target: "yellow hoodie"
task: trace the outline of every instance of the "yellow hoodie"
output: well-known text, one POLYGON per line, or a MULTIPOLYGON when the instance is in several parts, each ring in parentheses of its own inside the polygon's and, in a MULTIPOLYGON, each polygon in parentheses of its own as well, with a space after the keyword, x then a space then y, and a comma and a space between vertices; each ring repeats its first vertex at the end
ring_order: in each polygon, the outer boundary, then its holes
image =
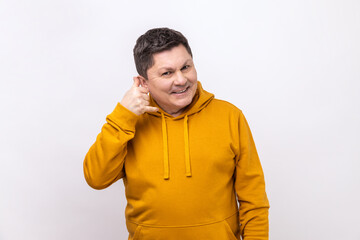
MULTIPOLYGON (((189 239, 210 240, 240 239, 240 235, 246 240, 268 239, 268 210, 269 206, 265 190, 264 176, 252 136, 245 118, 241 111, 230 103, 218 99, 214 99, 214 95, 204 91, 198 81, 198 88, 192 103, 180 116, 174 117, 161 110, 155 113, 148 113, 138 116, 118 104, 113 112, 107 116, 107 121, 86 156, 84 162, 84 172, 87 183, 95 189, 103 189, 123 177, 127 202, 125 213, 130 240, 185 240, 189 239)), ((150 104, 158 107, 152 99, 150 104)))

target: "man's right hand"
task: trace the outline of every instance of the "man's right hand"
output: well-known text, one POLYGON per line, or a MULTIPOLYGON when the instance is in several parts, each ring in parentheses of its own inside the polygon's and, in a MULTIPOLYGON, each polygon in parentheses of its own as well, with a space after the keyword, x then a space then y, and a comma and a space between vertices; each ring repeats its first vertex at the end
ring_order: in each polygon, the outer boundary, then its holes
POLYGON ((140 115, 146 112, 154 112, 158 111, 158 108, 150 106, 149 103, 149 94, 148 96, 149 91, 147 88, 140 86, 140 81, 139 76, 133 78, 134 82, 131 88, 125 94, 123 98, 120 103, 122 105, 129 110, 137 115, 140 115))

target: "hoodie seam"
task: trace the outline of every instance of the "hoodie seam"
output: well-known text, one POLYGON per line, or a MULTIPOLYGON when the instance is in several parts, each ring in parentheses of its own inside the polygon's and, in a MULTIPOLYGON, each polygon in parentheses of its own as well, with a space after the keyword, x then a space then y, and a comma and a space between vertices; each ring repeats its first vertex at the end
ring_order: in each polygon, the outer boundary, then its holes
POLYGON ((236 212, 227 217, 226 217, 223 219, 210 222, 206 223, 202 223, 189 225, 161 225, 145 224, 134 221, 127 219, 127 221, 128 221, 135 224, 139 226, 145 227, 156 228, 184 228, 197 227, 209 225, 214 224, 225 221, 226 220, 232 217, 236 214, 238 214, 239 211, 236 211, 236 212))

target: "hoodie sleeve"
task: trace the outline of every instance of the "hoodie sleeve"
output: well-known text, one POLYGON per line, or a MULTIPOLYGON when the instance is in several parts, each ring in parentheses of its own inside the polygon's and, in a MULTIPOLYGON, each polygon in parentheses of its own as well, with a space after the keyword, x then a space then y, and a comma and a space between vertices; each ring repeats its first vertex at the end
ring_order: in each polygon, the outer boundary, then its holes
POLYGON ((97 137, 95 142, 91 147, 86 155, 83 165, 85 179, 92 188, 99 189, 104 189, 125 175, 124 168, 124 162, 127 152, 127 143, 134 137, 135 131, 135 126, 138 116, 127 109, 118 103, 113 112, 107 116, 106 121, 97 137))
POLYGON ((239 122, 239 154, 237 155, 235 188, 240 206, 239 209, 239 214, 241 235, 244 240, 268 240, 268 214, 269 204, 265 190, 265 186, 264 175, 251 132, 247 122, 242 112, 241 111, 239 122))

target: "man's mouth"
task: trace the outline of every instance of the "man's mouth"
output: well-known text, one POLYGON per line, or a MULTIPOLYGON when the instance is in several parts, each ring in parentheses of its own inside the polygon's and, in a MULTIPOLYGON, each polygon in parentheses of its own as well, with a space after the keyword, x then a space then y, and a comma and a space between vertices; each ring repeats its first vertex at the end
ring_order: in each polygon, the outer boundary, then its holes
POLYGON ((185 89, 179 91, 175 91, 171 93, 173 94, 180 94, 186 92, 189 88, 190 87, 186 87, 185 89))

